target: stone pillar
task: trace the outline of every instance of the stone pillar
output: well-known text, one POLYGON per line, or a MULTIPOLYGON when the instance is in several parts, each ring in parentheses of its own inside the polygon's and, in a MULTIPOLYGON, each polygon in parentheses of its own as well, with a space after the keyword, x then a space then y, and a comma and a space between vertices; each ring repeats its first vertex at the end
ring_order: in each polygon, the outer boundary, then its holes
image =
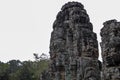
POLYGON ((108 20, 110 21, 106 21, 104 24, 104 26, 101 30, 101 38, 102 36, 101 40, 102 38, 101 46, 102 52, 103 66, 102 70, 103 74, 103 79, 101 80, 120 80, 120 22, 118 22, 115 20, 108 20))

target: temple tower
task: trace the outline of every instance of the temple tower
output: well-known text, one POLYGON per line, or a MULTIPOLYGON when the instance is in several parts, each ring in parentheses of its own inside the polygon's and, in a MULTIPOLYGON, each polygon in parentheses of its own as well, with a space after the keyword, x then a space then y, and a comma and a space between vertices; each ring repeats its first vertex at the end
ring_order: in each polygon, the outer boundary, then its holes
POLYGON ((50 49, 50 57, 51 61, 50 66, 50 72, 51 80, 100 80, 100 71, 98 57, 98 44, 97 40, 96 33, 93 32, 93 27, 88 15, 82 4, 77 2, 69 2, 62 6, 60 13, 59 12, 53 25, 53 30, 51 34, 50 49))
POLYGON ((101 80, 120 80, 120 22, 118 22, 115 20, 108 20, 110 21, 106 21, 104 24, 104 26, 101 30, 101 38, 102 36, 101 40, 102 38, 101 47, 102 51, 103 65, 102 71, 103 73, 103 79, 101 80))

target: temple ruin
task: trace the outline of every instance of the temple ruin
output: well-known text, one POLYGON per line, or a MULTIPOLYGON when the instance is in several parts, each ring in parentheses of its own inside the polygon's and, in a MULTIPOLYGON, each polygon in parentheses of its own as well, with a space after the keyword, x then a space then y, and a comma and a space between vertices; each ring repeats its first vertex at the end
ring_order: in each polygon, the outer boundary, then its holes
POLYGON ((101 46, 103 62, 101 62, 98 60, 99 54, 97 37, 96 33, 93 32, 93 26, 91 22, 90 21, 89 16, 81 3, 77 2, 69 2, 62 6, 61 10, 57 15, 56 19, 54 22, 53 26, 53 30, 51 34, 50 47, 50 62, 49 69, 42 74, 41 79, 42 80, 120 80, 120 22, 118 22, 115 20, 111 20, 104 23, 104 27, 101 30, 101 35, 102 39, 101 46))
POLYGON ((120 22, 117 22, 117 20, 109 20, 108 22, 107 20, 104 24, 104 26, 101 30, 101 38, 102 36, 101 49, 102 53, 103 63, 102 68, 103 66, 102 70, 102 74, 103 78, 102 80, 120 80, 120 22))

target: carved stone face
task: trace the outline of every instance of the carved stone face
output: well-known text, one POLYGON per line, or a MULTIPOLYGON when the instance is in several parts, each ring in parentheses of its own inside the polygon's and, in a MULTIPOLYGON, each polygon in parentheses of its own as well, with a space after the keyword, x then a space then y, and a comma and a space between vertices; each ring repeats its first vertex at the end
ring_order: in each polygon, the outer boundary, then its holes
POLYGON ((95 74, 96 70, 94 69, 92 68, 94 67, 88 67, 90 68, 86 68, 85 72, 86 72, 85 76, 85 80, 97 80, 96 76, 97 77, 95 74))
POLYGON ((111 68, 113 67, 109 68, 108 68, 105 74, 107 74, 106 79, 107 80, 120 80, 120 73, 119 68, 113 68, 115 67, 111 68))
POLYGON ((100 73, 97 71, 99 70, 99 66, 97 61, 91 59, 83 58, 82 57, 82 62, 80 64, 83 69, 83 72, 81 73, 83 80, 100 80, 100 75, 99 77, 100 73))
POLYGON ((88 16, 81 10, 77 8, 72 8, 69 14, 70 16, 70 21, 71 19, 73 23, 86 23, 87 22, 87 18, 88 16))

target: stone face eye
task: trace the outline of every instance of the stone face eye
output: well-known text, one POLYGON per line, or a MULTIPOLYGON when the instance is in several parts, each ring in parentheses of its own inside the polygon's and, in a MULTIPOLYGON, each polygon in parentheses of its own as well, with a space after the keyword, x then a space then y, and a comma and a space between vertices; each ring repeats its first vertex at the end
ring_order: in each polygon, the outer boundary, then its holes
POLYGON ((75 18, 74 23, 86 23, 86 18, 84 17, 80 17, 76 19, 75 18))
POLYGON ((73 15, 80 14, 80 11, 75 11, 73 14, 73 15))
POLYGON ((72 11, 71 12, 71 16, 76 15, 80 15, 81 11, 76 10, 78 11, 74 10, 72 11))
POLYGON ((79 19, 75 19, 74 22, 75 23, 79 23, 80 20, 79 19))

